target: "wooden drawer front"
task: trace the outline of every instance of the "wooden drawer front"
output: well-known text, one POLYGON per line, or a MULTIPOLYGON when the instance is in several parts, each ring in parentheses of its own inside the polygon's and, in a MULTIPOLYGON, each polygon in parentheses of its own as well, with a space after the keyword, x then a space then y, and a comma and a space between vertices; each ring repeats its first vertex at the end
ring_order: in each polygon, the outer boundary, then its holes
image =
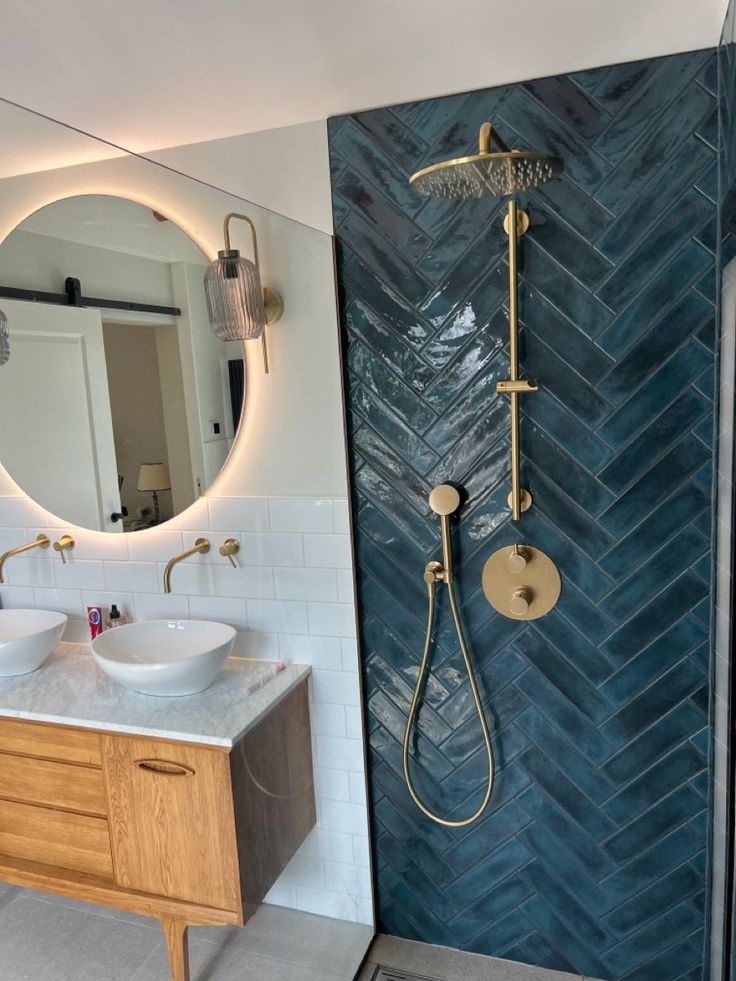
POLYGON ((0 798, 9 798, 19 801, 78 811, 97 816, 106 816, 106 799, 103 774, 100 769, 34 758, 0 753, 0 798))
POLYGON ((59 726, 0 718, 0 752, 12 753, 84 764, 91 766, 101 766, 100 737, 96 732, 70 729, 59 726))
POLYGON ((102 735, 102 743, 109 807, 110 834, 115 866, 115 879, 119 885, 145 892, 194 902, 230 911, 239 910, 240 898, 228 753, 196 747, 130 737, 102 735))
POLYGON ((112 878, 112 863, 107 822, 103 819, 53 810, 26 804, 0 800, 0 854, 12 857, 112 878))

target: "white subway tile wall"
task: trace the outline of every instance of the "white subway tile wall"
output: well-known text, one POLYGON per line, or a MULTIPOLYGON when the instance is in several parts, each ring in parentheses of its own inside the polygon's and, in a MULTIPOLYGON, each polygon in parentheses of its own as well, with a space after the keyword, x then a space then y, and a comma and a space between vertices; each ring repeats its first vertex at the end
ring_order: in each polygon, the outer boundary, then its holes
POLYGON ((86 606, 115 604, 136 621, 161 617, 208 618, 231 624, 238 629, 237 655, 312 664, 311 705, 318 822, 265 901, 305 911, 363 923, 372 923, 371 885, 355 613, 348 507, 346 499, 285 499, 201 498, 191 509, 159 530, 117 537, 63 526, 19 492, 0 470, 0 551, 28 540, 43 530, 54 540, 70 530, 77 542, 65 565, 53 550, 20 555, 7 563, 7 585, 0 587, 3 607, 44 607, 64 611, 70 618, 66 640, 88 642, 86 606), (164 595, 162 587, 163 564, 175 553, 190 546, 200 534, 210 538, 213 548, 207 556, 194 556, 173 569, 171 595, 164 595), (226 537, 236 537, 242 545, 235 569, 217 551, 226 537))

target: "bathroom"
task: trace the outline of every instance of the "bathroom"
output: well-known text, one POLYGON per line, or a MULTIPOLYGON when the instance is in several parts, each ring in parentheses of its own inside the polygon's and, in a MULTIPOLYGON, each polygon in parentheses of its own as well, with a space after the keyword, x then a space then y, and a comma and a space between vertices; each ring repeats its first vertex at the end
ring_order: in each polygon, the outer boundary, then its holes
POLYGON ((181 3, 6 3, 0 92, 0 616, 0 981, 460 981, 727 981, 736 975, 736 794, 731 657, 736 360, 736 2, 664 0, 547 4, 420 0, 274 5, 181 3))

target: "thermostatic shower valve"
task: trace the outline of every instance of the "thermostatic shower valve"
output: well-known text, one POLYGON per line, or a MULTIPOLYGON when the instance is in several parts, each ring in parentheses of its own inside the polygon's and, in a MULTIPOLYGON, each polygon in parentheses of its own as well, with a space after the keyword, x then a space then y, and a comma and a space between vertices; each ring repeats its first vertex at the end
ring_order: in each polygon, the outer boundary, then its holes
POLYGON ((556 606, 561 590, 561 580, 556 565, 544 552, 527 545, 516 545, 505 547, 493 553, 486 563, 482 575, 482 585, 487 600, 501 614, 515 620, 529 620, 538 618, 550 612, 556 606))

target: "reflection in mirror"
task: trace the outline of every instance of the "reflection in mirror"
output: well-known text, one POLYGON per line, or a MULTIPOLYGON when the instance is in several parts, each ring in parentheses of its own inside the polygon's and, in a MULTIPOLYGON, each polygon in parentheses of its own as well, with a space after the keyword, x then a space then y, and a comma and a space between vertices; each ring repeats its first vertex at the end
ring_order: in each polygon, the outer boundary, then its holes
POLYGON ((86 195, 60 200, 30 215, 0 245, 0 304, 9 324, 12 349, 0 384, 0 418, 9 421, 0 428, 0 460, 27 495, 66 522, 97 530, 134 531, 158 525, 187 508, 218 475, 233 443, 243 405, 245 380, 242 344, 219 342, 210 329, 204 287, 207 259, 192 240, 162 214, 127 199, 103 195, 86 195))

